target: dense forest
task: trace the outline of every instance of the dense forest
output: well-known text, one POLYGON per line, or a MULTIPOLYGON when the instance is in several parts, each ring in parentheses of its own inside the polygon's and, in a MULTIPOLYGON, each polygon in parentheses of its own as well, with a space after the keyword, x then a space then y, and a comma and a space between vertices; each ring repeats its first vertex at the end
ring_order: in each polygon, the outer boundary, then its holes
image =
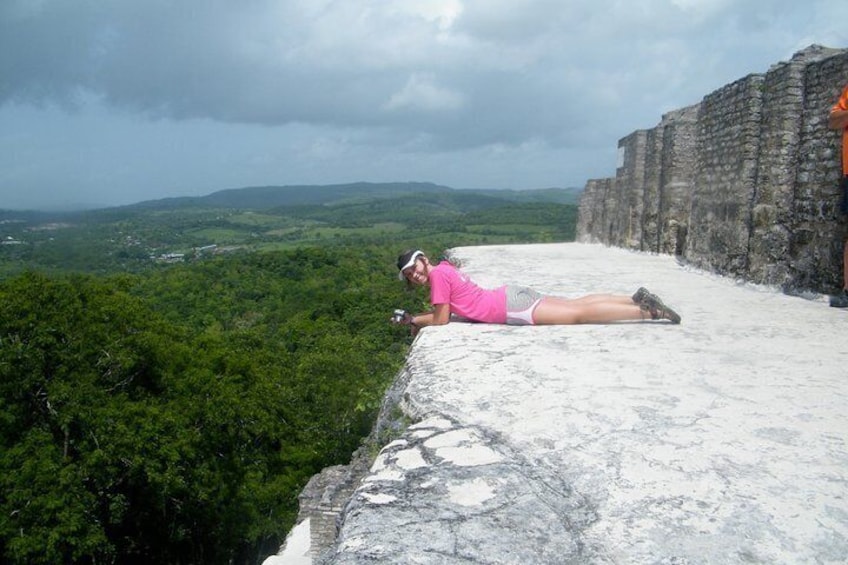
POLYGON ((386 321, 394 308, 426 309, 426 293, 406 290, 397 280, 393 263, 398 251, 417 245, 434 254, 446 247, 484 242, 565 241, 573 238, 575 206, 551 201, 504 202, 487 195, 452 194, 439 191, 353 199, 342 203, 307 203, 247 209, 162 204, 60 218, 4 213, 2 239, 18 243, 0 246, 0 558, 7 563, 256 563, 275 551, 296 517, 298 494, 309 477, 327 465, 346 463, 371 427, 384 392, 402 364, 411 337, 386 321), (159 260, 166 250, 175 250, 176 261, 159 260))

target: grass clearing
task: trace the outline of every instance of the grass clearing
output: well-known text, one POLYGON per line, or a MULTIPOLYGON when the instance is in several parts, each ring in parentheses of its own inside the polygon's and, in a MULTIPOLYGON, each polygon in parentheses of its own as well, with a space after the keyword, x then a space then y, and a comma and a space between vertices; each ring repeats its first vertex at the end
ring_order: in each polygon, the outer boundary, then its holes
POLYGON ((209 227, 186 231, 186 235, 199 243, 205 244, 243 243, 251 238, 250 234, 244 231, 233 228, 209 227))
POLYGON ((289 227, 295 224, 302 224, 304 220, 294 220, 284 216, 274 215, 257 212, 248 211, 232 215, 227 218, 228 223, 244 226, 259 228, 266 230, 270 228, 280 228, 289 227))

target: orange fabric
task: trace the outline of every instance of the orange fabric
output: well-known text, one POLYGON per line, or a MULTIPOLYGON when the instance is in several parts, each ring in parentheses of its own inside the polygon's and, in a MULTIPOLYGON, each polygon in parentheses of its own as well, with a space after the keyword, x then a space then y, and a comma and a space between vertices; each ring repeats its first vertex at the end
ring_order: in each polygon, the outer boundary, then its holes
MULTIPOLYGON (((843 175, 848 176, 848 127, 843 129, 842 146, 842 165, 843 175)), ((846 85, 843 90, 839 99, 830 111, 833 112, 839 110, 848 111, 848 85, 846 85)))

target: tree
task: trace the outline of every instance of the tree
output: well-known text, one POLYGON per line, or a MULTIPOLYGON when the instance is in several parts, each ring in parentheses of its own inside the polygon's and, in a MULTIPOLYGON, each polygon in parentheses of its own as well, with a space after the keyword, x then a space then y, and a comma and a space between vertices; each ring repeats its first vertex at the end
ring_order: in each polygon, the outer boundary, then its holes
POLYGON ((0 557, 10 563, 69 562, 222 563, 250 561, 275 549, 295 519, 298 493, 310 476, 326 465, 345 463, 369 430, 384 390, 401 364, 409 337, 386 323, 390 311, 416 300, 385 272, 392 251, 378 248, 338 248, 240 256, 169 268, 144 276, 50 276, 29 272, 0 283, 0 557))

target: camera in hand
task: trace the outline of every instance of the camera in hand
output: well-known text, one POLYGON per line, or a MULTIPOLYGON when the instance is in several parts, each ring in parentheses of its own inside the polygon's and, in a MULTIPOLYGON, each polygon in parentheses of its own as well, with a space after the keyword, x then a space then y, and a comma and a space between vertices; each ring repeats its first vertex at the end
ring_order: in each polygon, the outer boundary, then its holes
POLYGON ((403 323, 407 316, 407 312, 402 309, 395 309, 391 320, 395 323, 403 323))

